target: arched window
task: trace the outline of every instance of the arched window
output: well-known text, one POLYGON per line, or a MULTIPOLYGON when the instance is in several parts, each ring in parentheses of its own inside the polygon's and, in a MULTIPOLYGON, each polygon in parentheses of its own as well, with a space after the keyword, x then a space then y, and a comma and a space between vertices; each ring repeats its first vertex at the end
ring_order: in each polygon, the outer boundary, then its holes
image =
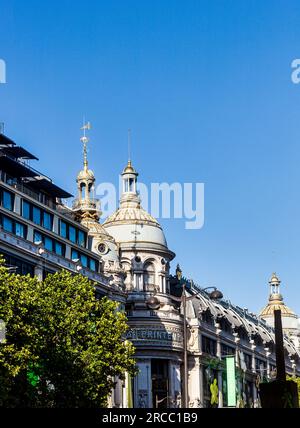
POLYGON ((145 289, 150 290, 154 290, 155 286, 155 269, 153 263, 148 263, 145 265, 144 272, 144 285, 145 289))
POLYGON ((85 183, 81 183, 81 195, 82 199, 85 199, 86 197, 86 185, 85 183))
POLYGON ((127 290, 131 290, 133 285, 132 282, 132 276, 131 267, 129 263, 128 262, 124 262, 123 261, 122 266, 125 271, 126 276, 125 279, 125 286, 127 290))

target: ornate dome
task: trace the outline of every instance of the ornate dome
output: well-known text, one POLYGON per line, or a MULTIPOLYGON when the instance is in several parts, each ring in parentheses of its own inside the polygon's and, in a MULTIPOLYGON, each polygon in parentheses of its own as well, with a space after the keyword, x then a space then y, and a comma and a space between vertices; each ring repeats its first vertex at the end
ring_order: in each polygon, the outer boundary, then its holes
POLYGON ((123 193, 120 202, 120 207, 110 216, 106 220, 103 225, 109 234, 114 237, 115 241, 125 246, 136 248, 137 247, 147 249, 154 249, 168 252, 173 255, 168 249, 166 239, 163 231, 157 220, 141 207, 140 199, 137 193, 136 187, 138 174, 129 161, 122 174, 123 182, 123 193))
POLYGON ((107 218, 103 225, 107 226, 112 223, 124 223, 128 224, 128 222, 148 224, 151 224, 155 226, 160 227, 158 221, 147 212, 143 208, 139 206, 140 207, 120 207, 117 211, 107 218))
POLYGON ((283 298, 279 290, 281 282, 276 273, 273 273, 269 281, 270 289, 269 301, 265 308, 261 311, 259 316, 266 319, 271 318, 273 321, 274 315, 274 310, 281 310, 282 317, 288 317, 297 318, 297 315, 289 308, 284 304, 283 298))
POLYGON ((138 174, 135 169, 134 169, 132 165, 131 160, 129 160, 127 164, 122 173, 122 175, 127 173, 136 174, 134 175, 138 176, 138 174))
POLYGON ((79 172, 77 176, 77 182, 79 181, 86 180, 95 181, 95 176, 93 171, 89 169, 85 168, 79 172))
POLYGON ((137 207, 123 208, 121 207, 104 222, 103 225, 109 234, 114 237, 117 242, 124 243, 131 245, 139 245, 139 247, 150 247, 155 248, 167 250, 167 244, 165 236, 161 227, 156 219, 155 219, 141 207, 137 207))
POLYGON ((259 316, 262 318, 267 317, 274 317, 274 310, 276 310, 280 309, 281 311, 282 316, 288 316, 297 318, 297 315, 289 308, 285 305, 283 301, 273 299, 272 302, 270 298, 270 303, 261 311, 259 316))

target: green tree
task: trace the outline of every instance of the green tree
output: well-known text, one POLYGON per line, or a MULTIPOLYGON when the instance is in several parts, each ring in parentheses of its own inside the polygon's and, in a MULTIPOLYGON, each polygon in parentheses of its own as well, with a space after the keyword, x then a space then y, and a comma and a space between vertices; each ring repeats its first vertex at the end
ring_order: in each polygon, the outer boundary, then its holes
POLYGON ((123 340, 127 327, 125 315, 117 303, 104 298, 100 300, 96 300, 94 284, 82 275, 73 275, 65 270, 48 276, 43 282, 34 278, 12 274, 1 264, 0 269, 0 317, 6 324, 6 342, 0 345, 0 406, 11 407, 105 407, 107 403, 107 398, 114 385, 115 376, 124 377, 126 371, 133 375, 135 374, 134 349, 130 342, 123 340))
POLYGON ((291 380, 297 383, 298 394, 299 406, 300 408, 300 377, 288 376, 286 378, 287 380, 291 380))

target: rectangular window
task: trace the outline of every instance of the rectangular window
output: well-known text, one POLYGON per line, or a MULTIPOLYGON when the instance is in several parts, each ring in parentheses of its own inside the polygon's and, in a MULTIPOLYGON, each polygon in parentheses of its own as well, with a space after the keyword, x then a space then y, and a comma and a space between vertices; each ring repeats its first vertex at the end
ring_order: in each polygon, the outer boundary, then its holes
POLYGON ((76 243, 76 230, 73 226, 69 225, 69 240, 73 242, 74 243, 76 243))
POLYGON ((78 230, 78 245, 79 245, 83 247, 85 247, 85 243, 86 237, 84 232, 80 230, 78 230))
POLYGON ((90 267, 89 265, 90 270, 95 271, 96 271, 96 261, 94 259, 90 259, 90 267))
POLYGON ((13 222, 10 218, 3 216, 2 223, 3 228, 5 231, 13 233, 13 222))
POLYGON ((23 200, 22 203, 22 216, 27 219, 30 220, 31 218, 30 209, 30 205, 27 201, 23 200))
POLYGON ((43 242, 42 235, 40 232, 36 231, 34 231, 34 243, 36 244, 42 242, 43 242))
POLYGON ((32 214, 32 219, 35 224, 41 225, 41 211, 38 207, 34 206, 31 208, 33 209, 32 214))
POLYGON ((60 236, 64 238, 67 238, 67 225, 64 221, 60 220, 60 236))
POLYGON ((27 235, 27 229, 24 225, 17 222, 15 224, 15 232, 16 236, 22 237, 22 238, 26 239, 27 235))
POLYGON ((2 197, 2 206, 7 209, 11 211, 13 211, 14 201, 14 195, 11 193, 5 190, 3 190, 2 197))
POLYGON ((53 223, 53 217, 50 213, 46 212, 43 212, 43 227, 51 231, 52 231, 53 223))
POLYGON ((52 252, 53 250, 53 242, 52 238, 51 238, 47 236, 45 236, 44 239, 44 246, 46 250, 47 248, 47 250, 52 252))
POLYGON ((83 267, 88 267, 88 259, 86 255, 81 254, 80 259, 81 262, 83 267))
POLYGON ((248 354, 245 354, 244 352, 244 358, 246 366, 248 370, 251 370, 252 366, 252 356, 248 354))
POLYGON ((64 256, 64 254, 65 254, 63 245, 59 242, 55 241, 55 252, 57 255, 64 256))
POLYGON ((207 353, 207 354, 215 356, 216 354, 216 341, 209 338, 205 336, 202 336, 202 348, 203 352, 207 353))
POLYGON ((71 255, 71 259, 74 260, 79 259, 79 255, 77 250, 72 249, 71 255))

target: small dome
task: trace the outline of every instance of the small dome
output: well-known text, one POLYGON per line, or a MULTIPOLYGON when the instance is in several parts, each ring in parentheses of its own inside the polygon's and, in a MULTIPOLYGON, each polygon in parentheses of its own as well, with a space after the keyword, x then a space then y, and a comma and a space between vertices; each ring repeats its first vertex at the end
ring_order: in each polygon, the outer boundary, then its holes
POLYGON ((269 284, 272 285, 279 285, 281 282, 277 275, 275 274, 277 273, 273 273, 269 281, 269 284))
POLYGON ((133 174, 138 175, 138 174, 135 169, 134 169, 132 165, 131 160, 129 160, 127 164, 122 173, 122 175, 125 174, 129 173, 133 174))
POLYGON ((80 171, 77 176, 77 181, 81 181, 86 180, 94 181, 95 180, 95 176, 93 171, 89 169, 84 169, 80 171))

